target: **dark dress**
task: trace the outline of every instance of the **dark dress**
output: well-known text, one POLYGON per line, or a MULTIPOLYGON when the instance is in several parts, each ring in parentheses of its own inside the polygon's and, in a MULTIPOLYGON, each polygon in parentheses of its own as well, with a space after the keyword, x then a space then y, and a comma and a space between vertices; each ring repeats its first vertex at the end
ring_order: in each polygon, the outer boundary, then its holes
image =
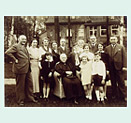
POLYGON ((67 99, 76 98, 77 98, 83 95, 83 90, 81 82, 76 76, 76 73, 74 67, 71 67, 73 66, 69 63, 65 64, 67 63, 58 62, 60 63, 56 64, 55 69, 55 71, 59 73, 61 75, 62 79, 62 81, 65 93, 67 99), (68 77, 66 73, 66 71, 72 71, 73 73, 73 75, 68 77))
POLYGON ((52 53, 54 62, 56 64, 59 60, 60 62, 59 57, 60 57, 59 54, 52 49, 52 53))
POLYGON ((40 72, 40 77, 41 75, 44 79, 44 81, 42 82, 49 83, 51 84, 51 88, 54 84, 53 83, 53 76, 54 68, 55 64, 54 61, 50 62, 45 59, 43 54, 42 58, 41 63, 42 68, 40 72), (52 76, 50 77, 48 77, 48 76, 50 72, 52 72, 52 76))

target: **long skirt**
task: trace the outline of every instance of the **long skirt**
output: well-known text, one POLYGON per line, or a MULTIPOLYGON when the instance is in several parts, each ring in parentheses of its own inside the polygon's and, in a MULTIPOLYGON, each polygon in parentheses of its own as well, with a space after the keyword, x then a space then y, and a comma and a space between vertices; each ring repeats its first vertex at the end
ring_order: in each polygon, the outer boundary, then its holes
POLYGON ((62 81, 65 93, 67 99, 76 98, 77 98, 83 95, 83 88, 81 82, 77 77, 73 78, 70 78, 64 77, 62 81))
POLYGON ((40 70, 39 72, 38 62, 36 61, 31 61, 31 71, 33 83, 33 93, 37 93, 40 92, 39 85, 39 76, 40 70))

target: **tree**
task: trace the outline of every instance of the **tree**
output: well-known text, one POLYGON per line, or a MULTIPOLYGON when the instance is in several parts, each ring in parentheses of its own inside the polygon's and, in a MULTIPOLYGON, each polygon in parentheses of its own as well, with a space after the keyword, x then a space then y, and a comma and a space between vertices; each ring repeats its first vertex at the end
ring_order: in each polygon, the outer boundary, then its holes
POLYGON ((11 30, 12 18, 11 16, 5 16, 4 19, 4 49, 7 50, 8 46, 9 35, 11 30))

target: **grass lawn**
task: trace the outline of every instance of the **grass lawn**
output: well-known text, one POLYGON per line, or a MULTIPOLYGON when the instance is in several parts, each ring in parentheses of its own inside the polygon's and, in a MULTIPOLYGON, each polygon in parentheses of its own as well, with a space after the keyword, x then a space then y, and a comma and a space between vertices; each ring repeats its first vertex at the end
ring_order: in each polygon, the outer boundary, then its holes
MULTIPOLYGON (((37 104, 30 102, 26 102, 24 106, 25 107, 125 107, 127 106, 127 102, 121 101, 122 100, 112 101, 110 95, 111 88, 109 87, 108 86, 107 91, 108 100, 105 105, 101 104, 97 104, 96 101, 95 97, 93 95, 93 99, 92 102, 89 102, 83 97, 79 99, 79 103, 78 105, 74 104, 70 101, 68 101, 65 99, 60 99, 52 94, 51 93, 48 101, 44 101, 43 99, 39 99, 39 103, 37 104)), ((16 102, 15 91, 15 85, 5 85, 5 107, 19 107, 16 102)))
MULTIPOLYGON (((125 107, 127 106, 127 102, 124 102, 120 100, 114 101, 111 100, 111 90, 110 86, 108 86, 107 91, 108 100, 105 105, 99 104, 96 103, 96 100, 94 95, 93 97, 93 101, 89 103, 85 98, 80 98, 79 101, 80 102, 79 105, 76 105, 71 102, 72 101, 68 101, 65 99, 60 99, 52 94, 52 93, 50 94, 49 101, 44 101, 43 99, 39 99, 39 103, 38 104, 30 103, 32 102, 27 102, 25 103, 25 107, 125 107)), ((5 85, 5 107, 18 107, 17 103, 16 102, 15 89, 15 85, 5 85)), ((5 63, 5 78, 14 78, 15 76, 12 72, 12 63, 5 63)))

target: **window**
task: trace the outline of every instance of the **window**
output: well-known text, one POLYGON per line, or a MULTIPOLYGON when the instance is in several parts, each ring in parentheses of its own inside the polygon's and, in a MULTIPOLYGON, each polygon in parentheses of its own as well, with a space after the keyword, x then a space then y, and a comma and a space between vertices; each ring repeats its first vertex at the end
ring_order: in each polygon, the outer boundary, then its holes
POLYGON ((112 25, 111 28, 111 35, 113 35, 118 36, 119 34, 119 29, 118 25, 112 25))
MULTIPOLYGON (((66 35, 68 38, 69 34, 69 30, 67 28, 66 30, 66 35)), ((72 37, 72 29, 70 29, 70 33, 70 37, 72 37)))
POLYGON ((100 35, 101 37, 105 37, 107 33, 107 30, 105 25, 101 25, 103 26, 100 26, 100 35))
POLYGON ((90 29, 90 36, 93 35, 95 35, 96 37, 97 33, 97 26, 91 26, 90 29))

